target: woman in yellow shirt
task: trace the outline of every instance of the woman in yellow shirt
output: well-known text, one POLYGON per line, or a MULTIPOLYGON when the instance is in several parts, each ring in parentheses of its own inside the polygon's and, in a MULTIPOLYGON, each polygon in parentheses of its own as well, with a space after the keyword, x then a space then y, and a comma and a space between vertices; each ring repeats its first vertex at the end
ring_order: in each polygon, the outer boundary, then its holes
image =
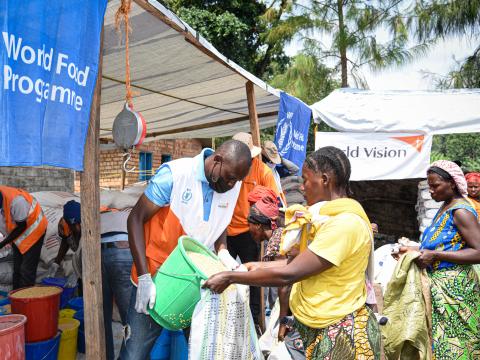
POLYGON ((301 335, 304 344, 307 360, 380 359, 380 332, 374 315, 365 304, 367 294, 365 282, 365 275, 373 237, 369 220, 360 204, 354 200, 348 198, 351 167, 348 159, 340 149, 333 147, 324 147, 311 154, 306 160, 302 172, 305 196, 310 210, 329 217, 310 235, 308 247, 289 263, 284 260, 266 263, 247 263, 248 272, 222 272, 211 277, 204 286, 215 292, 221 292, 229 285, 233 283, 257 286, 283 286, 293 284, 290 300, 290 308, 295 318, 295 326, 301 335))

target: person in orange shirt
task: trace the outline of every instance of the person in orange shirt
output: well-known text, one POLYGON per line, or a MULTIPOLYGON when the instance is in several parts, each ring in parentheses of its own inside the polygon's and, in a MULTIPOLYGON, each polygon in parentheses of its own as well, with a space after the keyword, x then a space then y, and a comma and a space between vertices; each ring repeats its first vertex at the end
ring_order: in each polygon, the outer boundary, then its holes
MULTIPOLYGON (((250 233, 247 219, 249 214, 250 206, 248 199, 248 195, 257 185, 261 185, 273 190, 279 198, 280 193, 271 170, 268 166, 263 163, 258 157, 261 153, 261 148, 253 145, 252 136, 247 133, 241 132, 234 135, 233 139, 244 143, 250 148, 252 159, 252 163, 249 174, 243 179, 241 188, 231 222, 227 229, 227 247, 229 252, 233 258, 239 257, 242 263, 255 261, 259 261, 260 249, 259 244, 255 242, 250 233)), ((255 324, 259 324, 260 314, 260 287, 250 287, 250 307, 255 324)))
POLYGON ((480 173, 478 172, 471 172, 465 175, 465 176, 467 183, 468 199, 472 202, 474 206, 476 211, 480 214, 480 173))
POLYGON ((12 242, 14 268, 13 271, 13 289, 17 289, 23 287, 35 285, 37 268, 44 239, 48 223, 38 202, 27 192, 21 189, 4 186, 0 186, 0 232, 6 237, 0 244, 0 249, 12 242))

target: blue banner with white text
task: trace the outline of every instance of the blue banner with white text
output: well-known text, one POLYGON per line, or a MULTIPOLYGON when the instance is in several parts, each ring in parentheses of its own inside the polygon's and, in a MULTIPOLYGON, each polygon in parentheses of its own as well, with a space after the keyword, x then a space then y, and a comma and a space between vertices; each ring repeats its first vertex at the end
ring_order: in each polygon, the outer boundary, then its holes
POLYGON ((308 106, 298 99, 283 92, 280 94, 280 101, 275 139, 275 143, 281 156, 295 163, 300 169, 300 174, 306 155, 306 151, 311 115, 311 110, 308 106))
POLYGON ((48 165, 82 170, 84 149, 90 111, 98 70, 100 37, 107 0, 2 0, 0 4, 1 33, 0 42, 0 81, 1 85, 0 100, 0 166, 31 166, 48 165))

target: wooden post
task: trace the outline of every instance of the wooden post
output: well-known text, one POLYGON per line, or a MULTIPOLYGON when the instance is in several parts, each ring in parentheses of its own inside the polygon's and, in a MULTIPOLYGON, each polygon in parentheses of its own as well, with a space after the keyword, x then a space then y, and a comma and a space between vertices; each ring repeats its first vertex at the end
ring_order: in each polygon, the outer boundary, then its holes
POLYGON ((246 84, 246 88, 248 107, 249 112, 250 128, 252 136, 253 144, 256 146, 261 146, 260 139, 260 133, 258 120, 258 116, 256 108, 256 104, 254 88, 254 84, 249 80, 246 84))
MULTIPOLYGON (((254 84, 249 80, 246 84, 246 88, 250 125, 250 130, 252 135, 253 145, 261 147, 260 137, 260 133, 258 120, 258 116, 256 108, 256 104, 254 88, 254 84)), ((260 315, 259 324, 261 328, 262 332, 264 332, 266 328, 265 323, 265 310, 264 287, 260 287, 260 315)), ((259 261, 263 260, 264 252, 264 247, 262 243, 260 246, 260 257, 259 261)))
POLYGON ((105 345, 105 336, 103 318, 102 282, 101 271, 100 223, 99 212, 100 203, 99 182, 99 137, 101 86, 103 57, 103 28, 101 36, 98 73, 92 102, 84 156, 84 171, 80 173, 81 193, 81 203, 82 237, 81 241, 82 251, 82 276, 84 303, 86 359, 106 360, 105 345))

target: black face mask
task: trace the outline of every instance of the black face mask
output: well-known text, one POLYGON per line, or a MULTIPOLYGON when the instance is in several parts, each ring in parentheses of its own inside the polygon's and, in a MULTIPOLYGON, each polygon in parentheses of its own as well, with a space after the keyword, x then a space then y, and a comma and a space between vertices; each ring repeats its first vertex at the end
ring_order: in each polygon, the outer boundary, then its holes
POLYGON ((220 177, 215 183, 209 182, 209 185, 215 192, 220 193, 224 193, 230 190, 231 190, 231 188, 224 179, 220 177))
MULTIPOLYGON (((208 181, 209 181, 209 185, 211 189, 218 193, 224 193, 230 190, 231 190, 231 188, 225 180, 220 176, 219 177, 215 179, 213 175, 213 174, 216 164, 215 164, 210 174, 208 181)), ((220 163, 220 167, 219 174, 221 174, 221 170, 223 163, 220 163)))

